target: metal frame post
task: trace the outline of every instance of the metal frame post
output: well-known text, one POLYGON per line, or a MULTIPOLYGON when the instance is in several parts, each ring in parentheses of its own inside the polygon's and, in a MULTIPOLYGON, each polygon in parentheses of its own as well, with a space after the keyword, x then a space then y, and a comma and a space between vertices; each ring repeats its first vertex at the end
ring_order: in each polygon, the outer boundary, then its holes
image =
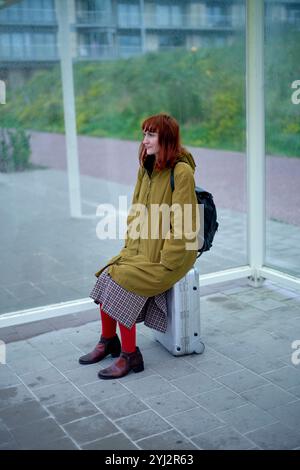
POLYGON ((265 203, 266 199, 265 188, 266 169, 265 158, 265 129, 264 96, 264 1, 260 0, 246 0, 246 96, 247 118, 247 171, 248 213, 248 260, 252 273, 250 279, 255 285, 259 285, 262 280, 260 272, 265 260, 265 241, 266 237, 265 222, 265 203))
POLYGON ((73 70, 69 19, 68 0, 55 0, 55 5, 59 29, 58 30, 58 38, 60 57, 62 80, 63 95, 64 115, 66 141, 67 163, 70 209, 71 217, 81 217, 80 173, 79 168, 76 125, 76 117, 74 91, 73 70))

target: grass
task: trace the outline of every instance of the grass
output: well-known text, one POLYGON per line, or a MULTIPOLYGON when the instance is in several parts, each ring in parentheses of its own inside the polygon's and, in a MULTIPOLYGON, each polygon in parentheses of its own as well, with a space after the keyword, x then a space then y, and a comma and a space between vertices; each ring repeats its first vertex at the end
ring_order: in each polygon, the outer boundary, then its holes
MULTIPOLYGON (((146 116, 162 112, 168 112, 178 119, 181 126, 182 138, 185 145, 240 151, 244 151, 246 146, 245 71, 245 44, 241 35, 231 46, 199 49, 195 52, 181 49, 166 52, 150 53, 134 58, 94 62, 78 62, 74 64, 74 73, 77 128, 78 134, 94 136, 138 140, 141 136, 140 124, 146 116)), ((300 157, 300 107, 291 103, 291 83, 300 77, 299 47, 300 41, 300 32, 281 33, 265 43, 266 151, 270 154, 300 157)), ((8 90, 7 105, 1 108, 0 125, 4 127, 13 127, 17 124, 27 129, 64 133, 64 125, 60 69, 58 65, 45 72, 39 72, 23 87, 13 93, 8 90)))

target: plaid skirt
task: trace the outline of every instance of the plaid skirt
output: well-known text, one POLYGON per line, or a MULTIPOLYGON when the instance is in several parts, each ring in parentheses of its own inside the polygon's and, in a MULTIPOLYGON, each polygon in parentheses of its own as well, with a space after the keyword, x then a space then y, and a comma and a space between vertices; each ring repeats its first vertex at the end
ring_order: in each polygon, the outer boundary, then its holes
POLYGON ((164 333, 167 328, 167 291, 153 297, 145 297, 126 290, 113 280, 108 273, 108 267, 98 277, 96 283, 89 296, 93 299, 96 304, 101 304, 101 308, 111 317, 130 329, 135 323, 143 322, 146 326, 164 333))

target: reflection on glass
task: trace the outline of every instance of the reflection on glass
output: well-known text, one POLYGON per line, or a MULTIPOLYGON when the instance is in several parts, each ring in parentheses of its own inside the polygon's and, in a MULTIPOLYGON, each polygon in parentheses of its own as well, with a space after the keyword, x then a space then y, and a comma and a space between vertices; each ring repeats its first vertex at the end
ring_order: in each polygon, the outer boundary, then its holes
POLYGON ((245 2, 227 1, 225 9, 220 2, 188 1, 80 0, 68 1, 74 77, 83 216, 77 219, 70 218, 68 175, 65 153, 65 135, 61 79, 57 45, 57 21, 54 0, 24 1, 0 10, 0 78, 7 83, 7 104, 1 107, 0 122, 1 163, 0 172, 1 214, 6 230, 1 232, 0 247, 3 263, 0 272, 1 313, 87 297, 94 282, 94 273, 121 248, 125 240, 99 240, 96 235, 97 222, 96 209, 99 204, 108 203, 115 207, 120 236, 124 236, 121 223, 129 207, 119 205, 119 196, 126 196, 129 206, 138 168, 138 149, 141 136, 140 124, 145 116, 165 112, 172 114, 181 124, 183 145, 190 148, 196 160, 196 183, 214 194, 221 229, 216 236, 213 249, 199 260, 201 274, 246 264, 245 119, 245 2))
POLYGON ((266 137, 267 184, 266 261, 267 265, 296 276, 300 276, 300 252, 299 248, 300 238, 300 194, 299 190, 300 178, 300 105, 293 101, 292 96, 297 93, 297 84, 293 89, 293 83, 300 79, 299 53, 300 31, 300 2, 289 2, 285 5, 281 2, 274 6, 272 1, 266 1, 265 46, 265 75, 266 137))

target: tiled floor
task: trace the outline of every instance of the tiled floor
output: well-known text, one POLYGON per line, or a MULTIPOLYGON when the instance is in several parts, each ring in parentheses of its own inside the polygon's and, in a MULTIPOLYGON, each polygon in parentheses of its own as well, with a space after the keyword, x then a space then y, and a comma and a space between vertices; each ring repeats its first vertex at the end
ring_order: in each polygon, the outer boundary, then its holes
POLYGON ((300 340, 300 296, 291 290, 283 289, 269 282, 260 288, 251 288, 244 280, 202 289, 201 306, 202 337, 206 345, 204 354, 174 358, 153 338, 152 331, 143 325, 138 325, 138 344, 144 356, 145 371, 113 381, 101 381, 97 376, 98 370, 111 363, 112 358, 106 358, 101 364, 79 366, 78 357, 89 350, 98 340, 99 333, 98 311, 94 310, 75 315, 2 330, 0 336, 6 343, 6 365, 0 365, 0 449, 229 449, 300 449, 300 364, 293 364, 292 357, 300 359, 300 352, 292 348, 293 341, 300 340))

